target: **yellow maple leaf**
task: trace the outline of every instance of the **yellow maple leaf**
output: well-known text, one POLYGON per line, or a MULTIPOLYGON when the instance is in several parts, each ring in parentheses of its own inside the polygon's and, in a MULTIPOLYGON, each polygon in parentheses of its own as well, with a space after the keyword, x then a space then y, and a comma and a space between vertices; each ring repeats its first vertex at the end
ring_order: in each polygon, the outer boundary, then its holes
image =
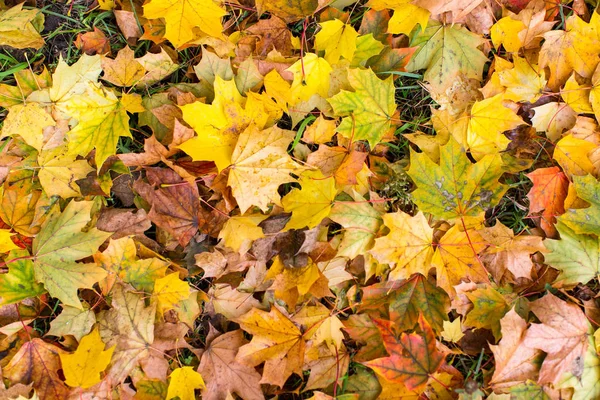
POLYGON ((138 83, 144 76, 146 70, 138 61, 134 59, 134 51, 128 46, 126 46, 118 52, 115 59, 111 59, 105 56, 103 57, 101 62, 104 73, 103 79, 117 86, 124 87, 129 87, 138 83))
POLYGON ((72 96, 62 107, 66 113, 77 120, 77 124, 67 135, 69 139, 69 154, 87 156, 95 147, 96 151, 95 158, 98 171, 109 156, 116 154, 116 148, 120 137, 131 137, 129 126, 129 117, 125 108, 114 93, 95 84, 88 83, 87 89, 84 93, 72 96))
POLYGON ((223 27, 220 19, 228 13, 212 0, 153 0, 143 6, 144 10, 144 17, 151 19, 157 19, 161 18, 165 19, 166 25, 166 31, 164 36, 176 47, 180 47, 194 38, 193 28, 198 28, 204 33, 210 36, 221 38, 223 27))
POLYGON ((322 275, 317 265, 309 257, 307 264, 301 267, 286 267, 281 260, 281 257, 278 256, 274 258, 272 265, 265 276, 265 281, 274 280, 272 287, 276 297, 284 301, 292 309, 295 305, 297 300, 310 292, 314 284, 318 282, 322 275))
POLYGON ((211 104, 206 104, 198 101, 181 107, 184 119, 199 135, 177 146, 188 154, 196 161, 214 161, 218 169, 222 170, 231 165, 231 157, 239 134, 249 125, 254 123, 260 130, 273 121, 273 110, 268 110, 268 99, 248 92, 247 98, 241 96, 233 79, 227 81, 216 75, 214 84, 215 92, 215 98, 211 104))
POLYGON ((43 129, 47 127, 56 125, 55 121, 48 112, 37 103, 29 102, 28 103, 15 105, 9 108, 9 113, 5 120, 0 136, 0 139, 9 136, 18 135, 29 145, 40 151, 44 143, 43 129))
POLYGON ((538 66, 529 62, 525 59, 514 56, 513 61, 514 67, 510 69, 506 69, 498 72, 499 81, 506 89, 504 97, 507 100, 511 100, 516 102, 525 101, 533 103, 540 98, 546 85, 546 80, 539 70, 538 66))
POLYGON ((509 15, 497 21, 490 29, 490 35, 494 46, 497 50, 502 45, 507 52, 516 52, 524 45, 519 35, 522 30, 526 28, 525 24, 522 21, 513 19, 509 15))
POLYGON ((51 101, 60 105, 69 101, 71 97, 82 94, 88 90, 89 82, 97 82, 99 76, 102 71, 101 63, 101 59, 100 55, 90 56, 83 54, 75 64, 69 66, 61 57, 55 71, 52 76, 52 85, 48 90, 48 95, 51 101))
POLYGON ((426 9, 413 4, 413 0, 370 0, 366 6, 370 7, 375 10, 380 11, 384 9, 393 9, 394 13, 388 23, 388 33, 393 34, 402 34, 409 35, 413 29, 417 24, 420 25, 422 30, 426 29, 430 14, 430 11, 426 9))
POLYGON ((105 345, 100 336, 98 327, 89 334, 82 338, 79 345, 73 354, 60 354, 61 362, 67 385, 74 387, 88 388, 100 382, 100 373, 105 370, 110 362, 115 346, 104 351, 105 345))
POLYGON ((451 298, 456 294, 454 287, 466 278, 475 283, 485 283, 489 282, 488 274, 477 255, 485 248, 485 242, 481 236, 474 230, 464 230, 456 224, 446 232, 439 242, 432 260, 432 265, 436 267, 437 277, 437 284, 449 294, 451 298))
POLYGON ((564 86, 560 91, 564 101, 571 109, 577 113, 594 113, 590 99, 590 94, 591 90, 590 86, 585 84, 581 85, 576 80, 575 74, 572 74, 567 81, 564 86))
POLYGON ((190 288, 188 283, 179 279, 179 272, 174 272, 156 280, 154 286, 153 297, 157 303, 157 310, 160 313, 172 309, 179 302, 188 298, 190 293, 190 288))
POLYGON ((229 185, 242 213, 253 205, 259 207, 262 211, 266 212, 270 203, 281 205, 280 196, 277 190, 281 184, 296 181, 290 174, 300 175, 304 168, 294 161, 287 153, 287 148, 293 137, 293 133, 276 127, 271 128, 261 131, 255 126, 251 125, 239 136, 231 158, 232 162, 228 180, 229 185))
POLYGON ((0 253, 5 253, 15 249, 19 249, 19 247, 14 244, 11 239, 11 237, 15 234, 10 232, 10 230, 0 229, 0 253))
POLYGON ((315 93, 327 99, 330 86, 330 74, 333 70, 330 64, 323 58, 319 57, 313 53, 306 53, 302 59, 296 62, 286 70, 292 73, 294 77, 292 82, 290 95, 292 100, 291 104, 295 104, 299 101, 308 101, 315 93))
POLYGON ((476 102, 471 109, 467 132, 467 143, 473 156, 476 160, 480 160, 486 155, 493 154, 505 150, 510 141, 501 133, 507 130, 513 129, 520 125, 524 124, 523 120, 513 111, 502 104, 504 99, 502 93, 490 98, 476 102))
POLYGON ((376 239, 375 244, 370 253, 381 263, 387 263, 392 265, 393 269, 390 275, 390 279, 397 280, 409 278, 414 273, 420 273, 426 276, 428 272, 433 254, 433 231, 422 212, 420 212, 413 217, 403 212, 383 214, 384 225, 391 230, 386 236, 376 239))
POLYGON ((55 149, 39 152, 38 159, 39 170, 38 177, 43 189, 48 196, 58 195, 64 199, 81 196, 81 192, 76 182, 77 180, 86 178, 87 174, 94 170, 86 160, 76 160, 76 156, 66 153, 65 145, 55 149))
POLYGON ((282 77, 277 70, 274 69, 264 76, 264 86, 266 94, 276 100, 276 102, 284 111, 288 112, 287 105, 292 102, 292 99, 290 91, 291 85, 285 80, 282 77))
POLYGON ((191 367, 189 365, 176 369, 171 373, 166 399, 172 399, 176 397, 182 400, 192 400, 196 399, 194 392, 195 389, 205 389, 206 387, 202 376, 191 367))
POLYGON ((255 213, 251 215, 230 217, 224 225, 222 229, 219 233, 219 239, 222 239, 224 245, 244 255, 250 248, 254 240, 264 237, 264 231, 257 225, 269 216, 255 213))
POLYGON ((333 201, 337 193, 335 185, 335 180, 332 176, 328 177, 324 177, 321 171, 308 171, 301 176, 299 180, 302 189, 294 189, 282 199, 282 204, 285 211, 293 214, 284 229, 301 229, 305 227, 311 229, 320 224, 322 220, 328 216, 333 205, 333 201))
POLYGON ((572 178, 573 176, 586 175, 589 173, 594 173, 595 169, 588 156, 589 153, 597 147, 597 146, 590 142, 582 139, 576 138, 571 134, 569 134, 557 142, 554 152, 553 157, 559 164, 567 175, 572 178))
POLYGON ((592 77, 592 87, 590 91, 589 98, 592 108, 597 120, 600 120, 600 68, 597 67, 592 77))
POLYGON ((7 10, 0 10, 0 45, 8 46, 20 49, 31 48, 40 49, 45 43, 39 32, 43 29, 44 23, 44 14, 38 9, 30 9, 22 10, 23 3, 21 3, 7 10))
POLYGON ((443 321, 443 331, 440 333, 444 340, 451 342, 456 343, 464 336, 461 325, 461 318, 456 318, 453 322, 447 321, 443 321))
POLYGON ((545 41, 540 51, 539 60, 540 68, 550 68, 550 77, 548 83, 551 89, 556 90, 566 81, 573 70, 585 78, 590 78, 599 62, 598 54, 600 53, 600 14, 593 12, 589 24, 576 15, 567 18, 564 31, 560 30, 554 30, 547 32, 543 35, 545 41))
POLYGON ((269 313, 255 308, 235 320, 243 330, 253 335, 251 342, 240 347, 236 357, 238 362, 253 367, 265 361, 263 377, 261 383, 269 383, 283 387, 286 380, 292 373, 302 373, 302 367, 304 358, 305 342, 301 331, 292 321, 281 313, 274 305, 269 313))
POLYGON ((315 50, 321 51, 322 49, 325 53, 324 58, 330 64, 336 64, 342 57, 349 61, 353 59, 354 54, 356 50, 356 41, 358 34, 352 25, 346 24, 337 19, 335 19, 320 23, 322 29, 316 34, 315 41, 315 50))

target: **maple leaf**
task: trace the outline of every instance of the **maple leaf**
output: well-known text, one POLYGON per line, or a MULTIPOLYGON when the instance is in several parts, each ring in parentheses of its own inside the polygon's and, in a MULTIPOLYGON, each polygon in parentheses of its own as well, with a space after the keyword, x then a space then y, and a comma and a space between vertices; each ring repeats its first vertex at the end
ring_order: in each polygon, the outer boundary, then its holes
POLYGON ((476 160, 480 160, 487 155, 492 155, 505 150, 510 141, 501 133, 514 128, 524 123, 520 117, 513 111, 503 105, 503 100, 505 95, 499 94, 495 96, 475 103, 471 109, 467 130, 466 142, 472 155, 476 160))
POLYGON ((464 322, 466 326, 478 328, 491 329, 496 338, 500 337, 500 321, 510 307, 507 301, 501 293, 491 287, 479 288, 471 291, 464 294, 473 304, 473 309, 469 311, 464 322))
MULTIPOLYGON (((16 303, 30 297, 34 297, 41 294, 45 293, 44 287, 35 281, 34 274, 34 268, 33 263, 29 258, 27 250, 11 250, 7 256, 7 260, 15 260, 6 264, 8 268, 8 273, 0 275, 0 304, 4 305, 16 303)), ((0 236, 2 235, 3 231, 0 231, 0 236)), ((0 250, 2 246, 0 243, 0 250)))
POLYGON ((573 134, 569 134, 558 141, 554 150, 553 158, 556 160, 568 177, 583 175, 594 173, 595 168, 587 155, 597 147, 595 144, 585 140, 574 137, 573 134))
POLYGON ((550 68, 550 77, 548 84, 552 90, 558 89, 567 79, 573 71, 586 78, 591 77, 599 61, 598 54, 600 50, 599 26, 600 22, 600 15, 594 12, 589 23, 584 22, 578 15, 572 15, 566 21, 565 26, 566 30, 554 30, 544 34, 545 41, 540 51, 539 60, 540 68, 550 68))
POLYGON ((32 250, 35 277, 37 281, 42 283, 51 295, 57 298, 67 305, 81 309, 82 305, 77 295, 77 289, 81 287, 90 287, 107 275, 103 270, 95 265, 77 263, 76 261, 92 255, 98 248, 111 234, 100 231, 94 228, 82 231, 89 221, 93 202, 70 202, 62 213, 55 206, 48 216, 39 233, 33 241, 32 250))
POLYGON ((204 33, 210 36, 221 37, 223 28, 221 22, 221 18, 227 14, 225 10, 220 7, 211 0, 153 0, 143 6, 144 10, 144 17, 152 19, 164 18, 166 23, 166 31, 164 36, 176 47, 180 47, 194 38, 193 29, 197 27, 204 33))
POLYGON ((355 92, 343 91, 328 99, 336 115, 345 117, 337 130, 344 136, 353 140, 367 140, 373 149, 380 141, 387 130, 391 127, 392 117, 396 109, 394 98, 395 91, 392 76, 383 81, 371 70, 352 69, 348 70, 348 79, 355 92))
POLYGON ((61 58, 52 76, 52 85, 48 90, 48 95, 51 101, 57 104, 59 107, 69 102, 74 96, 83 94, 87 89, 90 83, 97 82, 99 76, 102 71, 101 64, 101 57, 97 55, 95 56, 90 56, 83 54, 75 63, 70 66, 61 58))
POLYGON ((49 113, 37 103, 28 103, 22 105, 20 103, 9 108, 9 113, 5 120, 0 136, 2 138, 9 136, 19 135, 27 144, 33 147, 38 151, 42 149, 43 144, 43 132, 44 128, 57 125, 49 113))
POLYGON ((435 164, 425 153, 417 153, 411 150, 411 164, 408 173, 418 187, 412 194, 415 202, 423 212, 428 212, 439 218, 450 219, 468 216, 476 216, 494 205, 506 190, 506 186, 498 183, 498 179, 502 173, 502 162, 498 156, 488 155, 476 163, 472 164, 457 141, 451 138, 448 143, 440 148, 440 165, 435 164))
POLYGON ((33 236, 39 232, 40 226, 44 219, 49 204, 49 200, 42 191, 38 189, 34 182, 28 181, 24 181, 13 185, 7 185, 0 187, 0 196, 2 197, 0 205, 0 218, 15 231, 25 236, 33 236))
POLYGON ((109 156, 116 154, 116 148, 120 137, 132 137, 129 128, 129 119, 127 111, 114 93, 95 85, 89 84, 84 93, 75 95, 61 105, 66 113, 78 121, 76 126, 68 132, 69 142, 69 153, 86 156, 92 149, 96 149, 95 159, 98 171, 109 156))
POLYGON ((119 87, 129 87, 135 85, 143 78, 146 71, 144 67, 138 61, 134 59, 134 52, 127 46, 126 46, 118 52, 116 57, 114 60, 103 56, 101 63, 104 72, 103 79, 119 87))
POLYGON ((523 342, 525 346, 541 350, 547 353, 540 370, 539 383, 558 383, 565 372, 570 372, 577 377, 581 377, 583 370, 583 360, 588 347, 588 342, 587 338, 590 333, 590 325, 582 311, 574 304, 565 302, 552 294, 548 294, 542 298, 531 302, 531 309, 540 320, 542 324, 532 324, 526 334, 523 342))
POLYGON ((231 165, 231 157, 239 134, 253 122, 261 129, 267 124, 268 114, 262 110, 264 103, 254 104, 252 100, 245 100, 239 93, 234 80, 223 80, 219 75, 214 78, 215 97, 211 105, 197 102, 180 106, 184 119, 199 135, 177 146, 195 159, 193 160, 209 160, 215 162, 220 171, 231 165))
POLYGON ((500 390, 504 391, 513 387, 519 383, 531 379, 536 379, 538 370, 538 361, 541 355, 541 351, 524 346, 524 340, 527 333, 527 322, 517 314, 516 310, 511 310, 500 320, 502 339, 498 345, 490 345, 496 363, 496 367, 490 383, 495 390, 500 390))
POLYGON ((319 4, 317 0, 258 0, 256 3, 257 10, 259 14, 268 11, 277 16, 282 18, 289 23, 296 21, 313 14, 316 10, 319 4))
POLYGON ((3 374, 5 379, 14 384, 20 383, 28 385, 32 383, 36 393, 44 399, 62 399, 66 398, 69 390, 59 376, 58 371, 61 368, 60 357, 65 351, 54 345, 46 342, 39 338, 34 338, 23 344, 7 365, 2 368, 3 374))
POLYGON ((528 101, 533 103, 539 99, 546 85, 546 80, 540 72, 537 65, 533 65, 521 58, 515 57, 513 60, 514 66, 512 69, 504 70, 498 73, 500 83, 507 88, 504 95, 504 99, 516 101, 528 101))
POLYGON ((11 8, 0 11, 0 45, 13 47, 18 49, 31 48, 40 49, 45 43, 39 32, 43 31, 44 21, 44 16, 39 9, 29 9, 23 10, 23 4, 21 3, 11 8))
POLYGON ((382 338, 381 333, 377 326, 367 314, 353 314, 344 323, 344 329, 350 336, 354 340, 361 344, 361 346, 358 352, 353 359, 358 362, 367 361, 383 357, 387 355, 382 338))
POLYGON ((498 281, 504 274, 507 270, 511 272, 515 278, 524 278, 531 279, 531 274, 533 266, 530 256, 537 252, 545 252, 546 249, 542 243, 542 239, 536 236, 522 235, 515 236, 513 230, 505 226, 498 220, 493 227, 480 230, 478 232, 485 242, 489 245, 481 256, 484 263, 490 272, 493 272, 498 281))
POLYGON ((465 74, 467 78, 481 80, 484 65, 488 59, 477 47, 484 43, 481 37, 458 25, 446 25, 432 21, 428 26, 411 40, 410 47, 418 47, 408 63, 407 70, 412 72, 426 68, 424 79, 434 87, 440 88, 448 85, 458 72, 465 74))
POLYGON ((349 366, 350 356, 346 350, 345 346, 340 349, 336 352, 332 352, 324 345, 313 345, 313 346, 306 351, 306 360, 303 369, 310 370, 310 375, 306 385, 306 390, 328 387, 333 384, 340 385, 340 377, 347 372, 349 366))
POLYGON ((135 288, 149 292, 153 290, 156 281, 164 276, 169 263, 166 261, 156 258, 143 259, 141 260, 136 259, 136 245, 133 239, 126 237, 115 240, 111 239, 107 248, 101 253, 94 254, 94 261, 101 267, 107 271, 107 277, 98 283, 104 293, 109 293, 117 280, 121 280, 134 286, 135 288))
POLYGON ((197 186, 193 186, 186 182, 172 170, 164 168, 146 168, 146 176, 151 184, 147 184, 140 180, 135 182, 133 188, 147 201, 152 205, 148 216, 153 222, 173 235, 183 247, 187 245, 199 229, 206 233, 211 233, 218 229, 214 224, 219 222, 218 212, 214 211, 210 212, 204 209, 201 205, 199 192, 197 186))
POLYGON ((458 343, 464 336, 461 320, 460 318, 456 318, 453 322, 447 321, 443 321, 443 331, 440 333, 444 340, 455 343, 458 343))
POLYGON ((432 265, 436 267, 437 277, 437 284, 447 292, 452 298, 455 292, 454 285, 459 284, 465 277, 476 283, 485 283, 489 282, 488 275, 478 255, 485 247, 485 243, 481 237, 476 231, 470 230, 464 231, 459 226, 455 225, 447 231, 438 243, 436 250, 432 259, 432 265))
POLYGON ((287 266, 281 261, 281 257, 277 256, 267 274, 264 280, 274 280, 272 287, 275 291, 275 295, 283 301, 292 309, 301 297, 310 293, 318 297, 323 297, 330 294, 326 280, 321 271, 319 270, 318 265, 308 258, 305 264, 293 267, 287 266))
POLYGON ((111 357, 114 350, 114 346, 104 351, 105 346, 100 337, 97 327, 88 335, 82 338, 76 350, 73 354, 60 354, 61 363, 66 380, 66 384, 72 387, 88 388, 100 382, 100 373, 103 372, 110 362, 111 357))
POLYGON ((343 57, 350 62, 353 58, 357 46, 356 41, 358 34, 352 26, 344 23, 338 19, 322 22, 320 30, 315 37, 315 50, 325 50, 324 59, 330 64, 335 64, 343 57))
POLYGON ((238 349, 248 343, 243 334, 243 330, 236 330, 219 335, 212 325, 207 341, 207 346, 200 360, 199 371, 207 382, 207 386, 201 395, 208 400, 225 398, 228 393, 235 393, 250 400, 260 400, 264 398, 259 382, 261 378, 260 374, 253 368, 235 361, 238 349))
POLYGON ((77 180, 84 179, 88 174, 94 170, 86 160, 76 160, 76 157, 67 153, 63 147, 59 147, 55 149, 38 153, 38 160, 39 170, 38 177, 43 189, 48 196, 52 196, 56 195, 66 199, 73 197, 81 197, 80 187, 76 183, 77 180))
POLYGON ((178 271, 155 280, 153 296, 157 303, 157 311, 161 314, 168 310, 173 308, 176 304, 188 298, 190 293, 190 288, 187 282, 180 280, 178 271))
POLYGON ((372 246, 374 242, 375 236, 381 224, 382 220, 380 214, 370 203, 366 202, 362 196, 355 194, 355 202, 336 202, 333 206, 330 213, 329 218, 344 227, 344 232, 342 240, 338 249, 338 255, 353 259, 369 250, 372 246))
POLYGON ((370 0, 367 5, 375 10, 381 10, 389 7, 395 11, 388 23, 388 33, 394 34, 398 34, 402 33, 408 35, 410 34, 414 27, 419 24, 422 30, 426 28, 431 13, 428 9, 420 7, 417 5, 411 4, 411 1, 407 0, 390 1, 384 0, 370 0))
POLYGON ((418 390, 424 387, 432 374, 441 367, 444 357, 436 348, 436 341, 432 329, 421 316, 418 323, 422 333, 402 333, 398 338, 392 330, 392 324, 388 321, 374 321, 381 332, 384 344, 389 356, 377 359, 363 363, 391 382, 402 382, 410 390, 418 390))
POLYGON ((130 291, 123 285, 115 285, 112 291, 112 308, 100 314, 98 318, 99 330, 103 340, 109 347, 116 346, 107 374, 108 378, 120 382, 126 378, 130 372, 140 361, 149 356, 149 349, 154 341, 154 321, 156 313, 156 304, 145 307, 145 302, 143 297, 130 291))
POLYGON ((219 234, 219 239, 223 239, 223 244, 240 253, 241 254, 245 254, 250 248, 253 241, 264 237, 264 233, 262 228, 258 226, 268 216, 260 214, 251 214, 253 215, 237 216, 229 218, 225 223, 219 234))
POLYGON ((335 185, 335 181, 333 177, 324 177, 320 171, 307 171, 300 176, 298 182, 301 186, 301 189, 292 189, 292 191, 282 198, 281 203, 285 211, 292 213, 291 218, 283 229, 301 229, 305 227, 311 229, 317 226, 325 218, 329 215, 337 192, 335 185))
POLYGON ((429 269, 434 250, 433 245, 433 229, 429 225, 424 215, 420 212, 413 217, 403 212, 399 212, 391 214, 384 214, 383 219, 384 225, 390 229, 389 233, 385 236, 375 240, 375 245, 369 252, 381 263, 387 263, 395 266, 390 274, 390 279, 397 280, 410 277, 414 273, 419 273, 426 275, 429 269))
POLYGON ((242 213, 253 205, 259 207, 262 211, 266 212, 270 203, 280 205, 281 203, 277 189, 281 184, 296 181, 290 174, 301 175, 303 168, 290 158, 286 150, 293 137, 291 132, 274 127, 261 131, 256 126, 252 125, 240 134, 232 155, 232 164, 229 172, 228 183, 242 213))
POLYGON ((564 201, 567 196, 569 182, 565 174, 557 167, 552 167, 548 168, 538 168, 526 176, 533 181, 533 186, 527 195, 530 202, 530 212, 535 213, 542 211, 541 226, 548 236, 556 236, 556 230, 553 225, 556 221, 556 217, 564 213, 564 201))
POLYGON ((293 81, 290 88, 289 96, 291 104, 295 104, 299 101, 308 101, 313 95, 317 94, 327 99, 330 86, 330 81, 329 76, 332 71, 331 65, 323 58, 319 57, 313 53, 305 53, 302 59, 296 62, 286 70, 293 74, 293 81))
MULTIPOLYGON (((408 330, 414 328, 418 321, 420 315, 437 331, 442 331, 443 322, 448 319, 447 315, 450 305, 448 295, 441 289, 432 284, 424 275, 414 274, 408 279, 400 281, 389 281, 384 284, 377 284, 363 288, 363 300, 360 309, 370 311, 381 311, 386 305, 389 311, 389 318, 399 330, 408 330)), ((388 316, 382 312, 382 316, 388 316)))
POLYGON ((599 254, 600 248, 600 243, 595 235, 578 234, 562 222, 557 223, 557 229, 560 234, 560 240, 545 240, 544 243, 550 252, 549 254, 545 255, 545 261, 550 265, 561 272, 556 280, 566 285, 576 285, 579 283, 585 284, 596 277, 600 274, 599 254))
POLYGON ((559 221, 563 223, 573 230, 576 234, 591 234, 600 235, 600 218, 596 209, 600 206, 600 202, 597 200, 600 189, 600 185, 596 179, 590 175, 584 176, 575 176, 573 179, 573 184, 578 197, 584 200, 590 204, 588 208, 572 209, 568 209, 566 213, 559 217, 559 221))
POLYGON ((10 251, 13 250, 19 249, 19 247, 15 245, 11 238, 14 234, 9 231, 11 230, 0 229, 0 253, 5 253, 10 251))
POLYGON ((202 389, 206 388, 203 378, 198 372, 194 371, 192 367, 188 366, 183 366, 185 367, 176 368, 171 374, 166 398, 171 399, 176 397, 182 400, 193 400, 196 398, 194 394, 194 389, 202 389))
POLYGON ((96 317, 93 310, 86 307, 82 310, 72 307, 64 306, 61 312, 51 323, 51 327, 47 335, 59 336, 72 335, 79 341, 86 335, 91 332, 92 328, 96 322, 96 317))
POLYGON ((0 84, 0 106, 7 108, 16 105, 25 103, 25 99, 32 93, 35 91, 47 88, 51 85, 52 79, 45 65, 39 74, 35 74, 31 69, 25 69, 14 73, 15 86, 4 84, 0 84))
POLYGON ((89 55, 100 54, 105 54, 110 53, 110 42, 103 32, 96 27, 94 27, 94 30, 86 33, 79 33, 74 43, 76 47, 84 52, 89 55))
POLYGON ((305 343, 302 333, 294 323, 280 312, 276 307, 272 307, 270 312, 261 311, 255 308, 236 320, 243 330, 253 335, 251 342, 240 347, 235 359, 240 363, 253 367, 264 362, 264 372, 260 383, 268 383, 282 387, 289 376, 293 373, 301 373, 304 356, 305 343))
POLYGON ((252 294, 244 293, 230 286, 231 285, 220 283, 222 284, 217 284, 208 292, 209 302, 207 311, 210 312, 210 307, 213 307, 215 313, 219 313, 230 319, 237 318, 247 313, 254 307, 259 307, 260 303, 252 297, 252 294))

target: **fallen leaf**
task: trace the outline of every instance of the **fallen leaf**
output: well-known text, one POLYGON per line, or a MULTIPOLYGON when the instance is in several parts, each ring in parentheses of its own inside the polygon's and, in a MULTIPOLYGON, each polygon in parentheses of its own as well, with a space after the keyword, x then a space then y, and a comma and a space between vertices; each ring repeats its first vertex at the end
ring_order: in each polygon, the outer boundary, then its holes
POLYGON ((72 387, 80 387, 86 389, 100 382, 100 373, 104 371, 110 362, 114 350, 114 346, 105 351, 105 345, 102 341, 97 327, 88 335, 82 338, 76 350, 73 354, 59 354, 62 366, 66 379, 66 384, 72 387))

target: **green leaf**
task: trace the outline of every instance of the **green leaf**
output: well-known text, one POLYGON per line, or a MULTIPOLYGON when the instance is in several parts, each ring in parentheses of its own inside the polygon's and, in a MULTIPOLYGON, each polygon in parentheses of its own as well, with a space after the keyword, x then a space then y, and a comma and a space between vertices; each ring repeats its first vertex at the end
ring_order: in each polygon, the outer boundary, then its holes
POLYGON ((435 164, 425 153, 417 153, 411 149, 411 164, 408 174, 418 187, 411 195, 421 211, 431 213, 437 218, 449 220, 466 216, 475 216, 496 205, 508 188, 504 185, 499 183, 498 179, 503 173, 503 164, 499 155, 486 155, 479 162, 472 164, 458 142, 452 138, 447 144, 440 148, 440 165, 435 164))
POLYGON ((355 193, 354 202, 344 202, 346 201, 335 202, 328 217, 335 222, 341 225, 344 229, 343 237, 339 247, 337 255, 353 259, 363 254, 373 246, 375 237, 382 222, 380 214, 376 209, 359 194, 355 193))
POLYGON ((425 68, 424 79, 435 87, 439 88, 449 85, 454 79, 456 73, 460 73, 471 79, 481 80, 484 64, 489 60, 477 47, 486 42, 481 36, 471 32, 457 24, 442 24, 431 20, 428 27, 411 40, 410 47, 418 47, 406 68, 411 73, 425 68))
POLYGON ((93 264, 82 264, 75 261, 94 255, 98 248, 111 234, 92 228, 83 231, 90 220, 90 213, 94 203, 90 201, 76 202, 72 200, 61 214, 56 206, 49 215, 40 232, 33 241, 33 253, 35 277, 37 281, 42 282, 50 294, 70 306, 82 309, 81 303, 77 295, 77 288, 90 288, 97 282, 106 276, 106 272, 102 269, 93 264))
POLYGON ((600 238, 591 235, 579 234, 561 221, 559 221, 556 226, 561 238, 560 240, 545 240, 544 244, 551 252, 545 256, 545 261, 551 266, 557 269, 561 272, 557 280, 567 285, 575 285, 579 283, 586 284, 600 274, 600 238))
POLYGON ((380 80, 372 70, 350 69, 348 73, 348 79, 355 92, 343 90, 328 100, 334 110, 335 115, 344 116, 338 130, 343 136, 356 140, 367 140, 373 149, 391 126, 391 119, 396 109, 396 105, 394 100, 395 90, 392 77, 388 77, 385 81, 380 80))
POLYGON ((403 331, 413 329, 417 323, 420 313, 435 331, 441 332, 443 328, 443 321, 448 320, 447 312, 450 308, 450 300, 445 291, 429 282, 422 274, 414 274, 411 278, 403 281, 389 281, 384 284, 377 284, 363 288, 362 310, 374 309, 381 310, 389 302, 389 316, 397 328, 403 331))
POLYGON ((490 287, 480 288, 473 291, 464 293, 473 304, 473 309, 467 314, 464 325, 470 327, 491 329, 496 339, 501 338, 501 326, 500 321, 509 310, 510 307, 504 296, 497 291, 490 287))
POLYGON ((13 250, 7 255, 7 260, 16 260, 7 264, 9 271, 7 274, 0 274, 0 305, 13 304, 28 298, 36 296, 46 292, 44 287, 35 281, 33 264, 26 250, 13 250))
POLYGON ((600 235, 600 183, 591 175, 585 176, 573 176, 573 183, 578 197, 590 203, 590 207, 581 209, 570 209, 563 215, 557 219, 565 224, 577 234, 591 234, 600 235))

